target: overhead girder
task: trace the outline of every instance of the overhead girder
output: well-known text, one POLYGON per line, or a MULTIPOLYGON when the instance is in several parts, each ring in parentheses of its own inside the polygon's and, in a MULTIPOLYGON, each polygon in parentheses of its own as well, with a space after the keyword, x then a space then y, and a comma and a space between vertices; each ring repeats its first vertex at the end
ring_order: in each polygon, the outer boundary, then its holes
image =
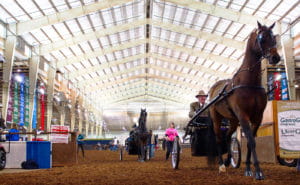
POLYGON ((169 43, 157 40, 151 39, 151 44, 175 50, 176 51, 183 52, 188 54, 192 56, 196 56, 204 59, 213 61, 220 64, 228 66, 234 68, 238 68, 241 64, 241 62, 237 60, 225 57, 218 55, 205 52, 196 50, 194 49, 188 48, 181 46, 173 44, 172 45, 169 43))
POLYGON ((94 66, 76 71, 73 72, 75 73, 70 72, 69 74, 69 78, 72 79, 79 76, 78 75, 79 71, 81 75, 83 74, 97 72, 109 67, 117 66, 120 64, 124 64, 131 61, 138 60, 143 58, 150 57, 166 62, 170 62, 174 64, 186 67, 206 73, 212 75, 217 76, 220 78, 228 78, 232 75, 225 72, 223 72, 211 69, 203 66, 195 65, 185 62, 181 62, 172 58, 153 53, 149 54, 143 53, 145 54, 139 54, 134 56, 130 56, 119 60, 94 66))
POLYGON ((47 54, 53 51, 55 51, 81 43, 86 41, 98 39, 98 38, 114 34, 146 25, 147 23, 154 26, 160 27, 164 29, 183 34, 192 36, 198 39, 206 40, 234 48, 239 50, 243 50, 245 43, 240 41, 223 37, 219 35, 202 31, 196 30, 189 28, 187 28, 173 24, 159 21, 150 19, 141 19, 129 23, 118 25, 93 32, 76 34, 76 36, 68 38, 48 44, 40 45, 40 54, 43 55, 47 54))
MULTIPOLYGON (((136 47, 147 43, 146 39, 139 39, 141 40, 136 40, 124 43, 116 46, 108 47, 104 49, 98 49, 94 51, 90 51, 85 53, 86 54, 79 55, 62 60, 58 61, 57 62, 57 66, 58 68, 65 67, 65 66, 81 62, 85 60, 87 60, 113 53, 114 52, 119 51, 130 48, 136 47)), ((111 63, 115 63, 117 62, 113 62, 111 63)), ((136 56, 131 56, 134 57, 136 56)))
POLYGON ((82 33, 73 37, 58 41, 49 44, 41 45, 40 50, 40 54, 43 55, 47 54, 51 52, 55 51, 75 45, 79 44, 86 41, 95 40, 99 38, 128 30, 145 25, 147 20, 143 19, 142 20, 138 20, 134 22, 120 25, 104 29, 102 29, 98 31, 86 33, 82 33))
POLYGON ((170 97, 171 95, 167 92, 163 90, 159 89, 157 89, 160 93, 155 92, 156 88, 154 87, 148 87, 150 88, 146 90, 144 87, 140 87, 136 88, 130 89, 123 93, 121 92, 117 94, 115 94, 105 97, 106 98, 102 100, 107 102, 114 101, 120 99, 126 99, 126 97, 132 97, 132 95, 141 94, 146 94, 144 95, 150 94, 154 95, 163 99, 168 99, 174 102, 181 103, 189 102, 187 100, 183 101, 178 101, 181 100, 185 100, 181 97, 170 97))
POLYGON ((89 84, 81 86, 81 88, 87 89, 87 91, 94 91, 95 89, 99 89, 106 90, 106 87, 109 87, 116 84, 120 84, 131 80, 138 79, 145 79, 147 76, 148 80, 155 79, 160 79, 165 81, 174 85, 180 84, 183 88, 188 89, 194 89, 195 87, 196 86, 192 85, 170 78, 160 76, 156 75, 142 74, 140 75, 135 75, 130 77, 124 78, 114 81, 106 83, 98 84, 89 84))
POLYGON ((177 95, 187 95, 191 93, 192 92, 185 89, 184 90, 175 86, 165 84, 160 82, 156 82, 151 80, 147 80, 147 82, 144 78, 143 80, 131 83, 129 83, 125 85, 121 85, 121 86, 108 89, 105 90, 101 89, 94 89, 93 93, 97 93, 100 95, 97 97, 101 98, 100 97, 109 95, 114 94, 119 94, 117 93, 122 92, 139 87, 137 88, 143 88, 147 87, 145 85, 146 82, 151 88, 151 86, 155 86, 159 88, 165 89, 170 92, 174 93, 177 95))
POLYGON ((116 6, 121 5, 128 2, 132 2, 134 0, 103 0, 91 4, 78 7, 63 11, 54 13, 54 14, 44 16, 26 21, 25 21, 10 25, 11 26, 16 28, 18 36, 36 29, 62 22, 68 20, 72 19, 92 13, 101 10, 109 8, 116 6))
MULTIPOLYGON (((94 86, 96 87, 86 89, 87 91, 91 91, 95 93, 105 92, 107 94, 116 93, 119 91, 123 91, 130 88, 138 86, 142 84, 144 87, 146 82, 151 85, 153 84, 157 86, 163 87, 180 94, 186 94, 191 92, 191 89, 185 88, 184 89, 176 86, 176 84, 166 84, 161 82, 153 81, 152 79, 148 79, 147 81, 144 79, 140 79, 142 80, 131 82, 130 83, 118 86, 114 86, 106 89, 104 88, 97 88, 97 86, 94 86)), ((115 84, 120 84, 116 82, 115 84)))
POLYGON ((150 22, 152 26, 156 26, 162 28, 166 30, 170 30, 170 31, 179 33, 192 36, 198 39, 206 40, 212 42, 219 44, 220 44, 234 48, 240 50, 244 50, 245 44, 245 42, 239 41, 221 36, 217 34, 206 32, 189 28, 166 22, 163 22, 155 20, 151 20, 150 22))
POLYGON ((69 79, 71 80, 79 76, 80 76, 84 75, 88 73, 88 74, 96 72, 103 70, 107 68, 118 66, 118 65, 127 63, 133 61, 140 60, 138 59, 143 59, 147 57, 147 54, 143 53, 144 54, 140 54, 132 56, 131 56, 118 60, 107 63, 105 63, 93 66, 83 69, 82 69, 75 71, 71 71, 69 74, 69 79))
MULTIPOLYGON (((149 70, 151 68, 174 75, 179 76, 177 77, 182 77, 186 79, 193 80, 193 76, 192 76, 188 74, 183 74, 179 72, 175 72, 172 70, 165 68, 157 66, 150 64, 145 64, 137 66, 136 66, 129 69, 120 71, 118 72, 103 76, 99 76, 95 77, 91 80, 87 81, 82 81, 78 83, 80 87, 81 85, 85 86, 90 83, 95 83, 99 80, 107 80, 117 76, 120 76, 124 74, 129 74, 127 73, 133 72, 137 70, 144 69, 148 68, 149 70)), ((205 78, 206 79, 200 82, 203 86, 208 84, 206 83, 211 83, 209 84, 215 83, 215 80, 213 80, 205 78)), ((71 77, 70 79, 72 79, 71 77)))
POLYGON ((259 21, 265 24, 270 25, 275 21, 273 21, 266 19, 253 15, 242 12, 240 12, 214 5, 198 1, 192 0, 183 0, 185 1, 179 0, 166 0, 164 1, 168 2, 196 10, 198 10, 202 13, 222 18, 239 23, 248 25, 257 26, 257 21, 259 21))

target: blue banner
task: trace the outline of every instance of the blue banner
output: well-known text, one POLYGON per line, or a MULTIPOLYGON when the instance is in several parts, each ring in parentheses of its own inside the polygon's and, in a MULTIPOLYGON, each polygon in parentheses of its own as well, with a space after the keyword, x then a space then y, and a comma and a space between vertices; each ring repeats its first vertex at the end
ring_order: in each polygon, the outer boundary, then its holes
POLYGON ((36 129, 37 127, 37 96, 35 92, 34 95, 34 99, 33 110, 32 125, 32 129, 36 129))
POLYGON ((289 100, 288 91, 288 87, 286 73, 281 73, 281 84, 282 92, 281 90, 282 94, 282 100, 289 100))
POLYGON ((268 91, 272 91, 268 94, 268 100, 274 100, 274 91, 273 87, 274 89, 274 85, 272 84, 274 84, 274 80, 273 73, 269 73, 267 79, 268 77, 267 87, 268 85, 268 91), (273 91, 270 90, 272 90, 273 88, 273 91))
POLYGON ((29 79, 27 75, 25 78, 25 123, 24 123, 27 128, 29 125, 29 79))
POLYGON ((20 126, 23 126, 25 121, 25 83, 23 80, 20 84, 20 100, 19 115, 19 122, 20 126))

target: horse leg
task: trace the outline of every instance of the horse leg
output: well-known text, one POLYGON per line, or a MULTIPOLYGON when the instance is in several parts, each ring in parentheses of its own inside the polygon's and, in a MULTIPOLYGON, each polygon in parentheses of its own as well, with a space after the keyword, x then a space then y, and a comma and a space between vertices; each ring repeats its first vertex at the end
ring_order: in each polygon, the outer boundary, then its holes
MULTIPOLYGON (((256 149, 255 146, 252 150, 252 154, 254 163, 255 171, 255 178, 258 180, 263 180, 264 178, 264 176, 262 170, 260 169, 259 162, 257 156, 256 149)), ((252 124, 252 130, 254 142, 255 142, 255 140, 256 134, 260 124, 252 124)))
POLYGON ((229 129, 226 134, 227 151, 228 153, 227 158, 225 162, 225 165, 226 167, 230 165, 231 161, 231 157, 232 157, 230 150, 231 150, 231 140, 232 134, 236 131, 237 127, 237 123, 231 120, 230 123, 230 125, 229 129))
POLYGON ((246 159, 246 165, 245 176, 252 176, 252 172, 250 167, 251 161, 251 152, 252 152, 254 163, 254 165, 256 169, 256 173, 255 175, 257 180, 261 180, 265 178, 264 177, 259 167, 259 163, 257 159, 257 155, 255 149, 256 145, 254 135, 255 132, 255 135, 258 128, 254 128, 253 133, 250 127, 250 123, 249 119, 240 119, 240 123, 247 139, 247 150, 248 148, 246 159))
POLYGON ((221 122, 222 116, 221 118, 220 114, 215 111, 210 111, 210 115, 212 120, 213 120, 213 125, 214 131, 216 138, 217 148, 218 158, 219 168, 219 172, 226 172, 226 168, 223 161, 222 154, 222 133, 220 129, 221 122))

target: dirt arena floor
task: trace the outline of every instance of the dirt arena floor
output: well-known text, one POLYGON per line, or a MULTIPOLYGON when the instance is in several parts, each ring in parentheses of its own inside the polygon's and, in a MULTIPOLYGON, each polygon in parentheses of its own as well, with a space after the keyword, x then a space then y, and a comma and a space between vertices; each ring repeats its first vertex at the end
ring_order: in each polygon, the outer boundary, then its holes
POLYGON ((86 151, 86 158, 79 157, 80 161, 78 165, 67 166, 63 167, 55 167, 51 169, 29 171, 14 173, 3 173, 6 169, 0 173, 0 185, 9 185, 59 184, 63 185, 72 184, 79 184, 83 185, 90 184, 99 184, 104 185, 109 184, 114 185, 118 184, 143 185, 153 185, 192 184, 196 185, 207 184, 211 185, 220 184, 238 184, 242 185, 255 184, 264 184, 268 185, 272 184, 293 185, 300 184, 300 173, 294 168, 271 164, 263 164, 261 165, 265 174, 266 179, 262 181, 258 181, 251 177, 244 177, 243 173, 245 165, 243 163, 240 169, 229 168, 225 174, 218 174, 217 167, 213 169, 207 167, 206 159, 202 157, 191 157, 189 149, 185 149, 182 154, 179 170, 172 170, 170 161, 164 161, 164 151, 157 151, 154 159, 145 163, 138 162, 136 156, 130 156, 126 154, 123 161, 119 161, 119 153, 108 151, 86 151))

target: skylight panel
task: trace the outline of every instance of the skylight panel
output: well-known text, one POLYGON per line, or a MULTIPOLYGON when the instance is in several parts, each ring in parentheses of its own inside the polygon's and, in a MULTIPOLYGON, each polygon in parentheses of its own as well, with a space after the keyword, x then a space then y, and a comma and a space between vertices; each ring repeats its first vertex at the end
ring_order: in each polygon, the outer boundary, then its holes
POLYGON ((75 35, 81 34, 81 33, 80 29, 78 25, 74 19, 70 20, 65 21, 69 28, 73 33, 75 35))
POLYGON ((91 60, 90 58, 90 62, 91 62, 93 66, 98 65, 98 60, 96 58, 92 58, 91 60))

